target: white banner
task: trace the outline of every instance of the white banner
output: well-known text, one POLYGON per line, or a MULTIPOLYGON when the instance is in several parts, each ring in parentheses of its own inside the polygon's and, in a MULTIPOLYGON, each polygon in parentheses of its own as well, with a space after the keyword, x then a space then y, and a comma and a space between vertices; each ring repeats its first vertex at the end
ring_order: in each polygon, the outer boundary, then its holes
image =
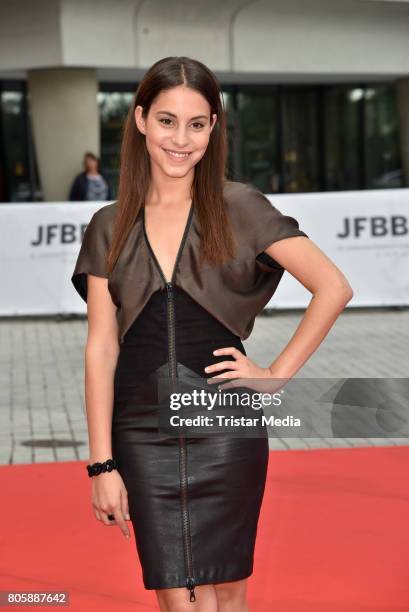
MULTIPOLYGON (((341 270, 348 280, 354 291, 354 296, 347 306, 372 306, 409 305, 409 188, 400 189, 349 191, 274 195, 268 197, 281 211, 294 216, 299 222, 300 229, 304 230, 313 241, 341 270)), ((287 272, 268 306, 293 307, 306 306, 311 294, 287 272)))
POLYGON ((62 202, 52 203, 5 204, 0 205, 0 269, 3 282, 0 304, 0 314, 40 314, 81 313, 86 312, 86 305, 76 293, 70 280, 81 243, 82 234, 94 211, 107 203, 96 202, 62 202))
MULTIPOLYGON (((409 305, 409 189, 313 193, 309 194, 276 194, 267 196, 279 210, 296 218, 300 227, 334 262, 344 273, 354 290, 354 296, 347 306, 409 305)), ((80 246, 82 234, 94 211, 108 203, 105 202, 59 202, 53 203, 0 204, 0 267, 2 282, 0 315, 86 313, 86 305, 76 293, 70 281, 80 246)), ((287 272, 270 302, 268 307, 306 307, 312 295, 287 272)))

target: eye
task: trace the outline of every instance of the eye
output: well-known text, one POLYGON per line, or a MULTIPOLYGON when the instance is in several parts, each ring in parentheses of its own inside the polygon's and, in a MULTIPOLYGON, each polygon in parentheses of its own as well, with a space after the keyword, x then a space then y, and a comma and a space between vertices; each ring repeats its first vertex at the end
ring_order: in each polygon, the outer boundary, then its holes
MULTIPOLYGON (((164 125, 168 127, 172 122, 173 121, 169 118, 165 117, 166 118, 160 118, 159 121, 160 122, 164 125), (165 122, 169 122, 170 123, 165 123, 165 122)), ((203 123, 199 122, 195 122, 191 124, 193 125, 195 130, 199 130, 205 127, 203 123)))

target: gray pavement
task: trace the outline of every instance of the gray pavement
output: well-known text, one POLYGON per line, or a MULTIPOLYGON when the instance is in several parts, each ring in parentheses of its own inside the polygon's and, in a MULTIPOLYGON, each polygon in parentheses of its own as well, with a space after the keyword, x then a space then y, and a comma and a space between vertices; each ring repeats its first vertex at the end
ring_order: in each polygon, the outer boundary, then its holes
MULTIPOLYGON (((0 320, 0 464, 13 464, 88 459, 88 441, 83 389, 83 364, 86 333, 86 319, 76 318, 4 318, 0 320)), ((382 308, 376 309, 346 308, 316 352, 298 373, 296 377, 332 379, 349 378, 408 377, 409 309, 382 308)), ((244 344, 248 355, 263 367, 269 365, 285 346, 302 318, 303 311, 284 311, 272 310, 257 317, 253 333, 244 344)), ((335 438, 330 435, 320 435, 316 437, 270 438, 270 449, 304 449, 364 446, 409 445, 409 438, 335 438)))

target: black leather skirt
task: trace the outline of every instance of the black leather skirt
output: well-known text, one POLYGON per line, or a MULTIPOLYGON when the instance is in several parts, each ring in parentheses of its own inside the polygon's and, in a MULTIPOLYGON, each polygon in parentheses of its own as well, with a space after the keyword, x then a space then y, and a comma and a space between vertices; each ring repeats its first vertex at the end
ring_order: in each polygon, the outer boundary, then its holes
POLYGON ((216 375, 204 373, 205 366, 234 357, 212 355, 216 348, 234 346, 245 354, 241 340, 211 315, 175 284, 167 283, 165 288, 155 292, 127 332, 121 345, 114 381, 114 406, 112 428, 113 455, 118 462, 118 468, 128 492, 129 508, 145 589, 185 587, 189 590, 191 602, 195 600, 195 584, 214 584, 242 579, 251 575, 259 514, 264 492, 269 452, 267 433, 265 429, 254 438, 221 432, 217 435, 197 435, 168 431, 157 425, 160 409, 160 387, 163 381, 205 379, 216 375))

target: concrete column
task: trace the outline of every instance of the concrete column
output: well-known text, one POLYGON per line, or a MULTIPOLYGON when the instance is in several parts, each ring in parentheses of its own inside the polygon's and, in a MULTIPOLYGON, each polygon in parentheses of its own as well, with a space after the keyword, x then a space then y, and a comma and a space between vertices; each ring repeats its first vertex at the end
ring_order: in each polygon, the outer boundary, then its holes
POLYGON ((95 69, 60 68, 56 69, 37 69, 28 71, 28 82, 29 104, 39 172, 45 201, 67 200, 70 186, 75 175, 82 170, 82 159, 85 151, 90 150, 99 156, 100 140, 99 114, 97 102, 98 83, 95 69))
POLYGON ((409 187, 409 78, 405 78, 397 80, 397 105, 399 125, 399 133, 401 157, 402 161, 402 166, 405 182, 405 186, 409 187))

